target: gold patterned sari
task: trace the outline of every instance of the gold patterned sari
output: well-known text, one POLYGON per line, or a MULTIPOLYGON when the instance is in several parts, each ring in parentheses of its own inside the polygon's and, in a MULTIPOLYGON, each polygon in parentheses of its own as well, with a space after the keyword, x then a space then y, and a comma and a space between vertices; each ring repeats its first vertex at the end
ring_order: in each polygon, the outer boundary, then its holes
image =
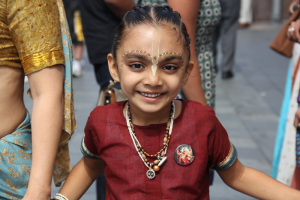
MULTIPOLYGON (((62 0, 0 0, 0 66, 7 66, 17 68, 23 68, 25 75, 26 75, 57 64, 63 64, 65 68, 64 93, 64 120, 62 133, 58 153, 56 158, 53 176, 55 185, 60 186, 62 181, 64 181, 70 172, 71 168, 68 146, 68 142, 76 129, 76 125, 74 113, 74 109, 72 87, 72 47, 69 30, 62 0)), ((1 179, 1 168, 0 171, 0 180, 6 183, 0 183, 0 199, 2 199, 1 190, 8 189, 9 194, 8 199, 19 199, 20 195, 17 197, 12 194, 16 191, 20 191, 15 188, 22 187, 26 188, 26 180, 21 185, 15 183, 19 181, 18 176, 12 178, 10 182, 1 179)), ((3 151, 0 140, 0 165, 4 157, 3 151)), ((8 169, 13 169, 14 164, 8 163, 8 169)), ((11 141, 18 147, 18 139, 11 141)), ((31 163, 27 169, 30 171, 31 163)), ((17 152, 10 153, 17 155, 17 152)), ((16 173, 19 171, 15 171, 11 173, 16 173)))

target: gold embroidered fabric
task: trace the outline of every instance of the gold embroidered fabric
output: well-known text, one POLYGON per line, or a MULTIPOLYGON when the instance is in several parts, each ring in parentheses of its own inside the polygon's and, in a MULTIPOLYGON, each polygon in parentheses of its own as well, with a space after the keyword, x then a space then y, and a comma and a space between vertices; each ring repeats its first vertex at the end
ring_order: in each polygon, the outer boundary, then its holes
POLYGON ((72 59, 72 46, 70 40, 70 35, 62 0, 0 0, 0 66, 6 66, 18 68, 23 68, 26 75, 56 64, 65 64, 64 101, 64 121, 61 139, 54 169, 54 182, 56 186, 60 186, 61 182, 66 179, 71 169, 68 146, 68 142, 76 127, 74 112, 74 106, 73 102, 71 65, 72 59))
POLYGON ((231 142, 230 144, 230 149, 227 156, 226 157, 226 158, 215 166, 212 167, 212 169, 219 171, 223 171, 228 169, 234 164, 237 159, 237 152, 233 144, 231 142))
POLYGON ((100 157, 98 155, 94 154, 91 152, 90 151, 86 146, 85 143, 85 134, 84 136, 81 143, 81 147, 80 149, 83 155, 89 157, 87 158, 95 159, 99 159, 100 157))
POLYGON ((59 49, 62 50, 62 45, 58 9, 56 0, 0 0, 0 66, 5 65, 11 67, 15 67, 19 68, 26 67, 25 74, 27 75, 30 73, 37 71, 55 64, 64 64, 64 61, 61 59, 62 51, 59 57, 57 53, 49 59, 38 61, 36 58, 36 54, 41 53, 46 55, 59 49), (34 59, 38 63, 31 63, 34 59), (33 69, 29 70, 32 66, 33 69))
POLYGON ((0 138, 0 200, 6 199, 21 200, 24 196, 27 190, 28 186, 32 160, 32 147, 31 122, 29 113, 28 112, 23 122, 12 133, 0 138))
POLYGON ((58 64, 64 64, 64 57, 62 49, 56 49, 58 48, 45 52, 37 53, 32 55, 21 58, 21 61, 23 65, 24 71, 26 75, 36 71, 38 71, 46 67, 51 66, 58 64))
POLYGON ((232 143, 231 143, 229 152, 225 159, 216 166, 220 168, 223 167, 227 164, 228 164, 231 159, 232 159, 234 151, 234 147, 233 147, 232 143))

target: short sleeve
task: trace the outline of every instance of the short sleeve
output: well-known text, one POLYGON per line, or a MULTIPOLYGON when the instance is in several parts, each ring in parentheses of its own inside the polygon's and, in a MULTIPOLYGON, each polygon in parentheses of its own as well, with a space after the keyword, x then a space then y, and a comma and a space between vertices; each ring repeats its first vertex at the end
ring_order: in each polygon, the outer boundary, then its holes
POLYGON ((9 29, 12 40, 17 49, 25 74, 27 75, 31 73, 56 64, 64 64, 64 56, 62 48, 61 32, 58 8, 56 0, 7 0, 7 16, 9 29))
POLYGON ((234 146, 230 141, 228 135, 226 131, 217 118, 214 116, 215 123, 215 127, 214 129, 209 136, 208 144, 209 160, 209 164, 212 169, 219 171, 223 171, 229 169, 235 162, 237 158, 237 152, 234 146))
POLYGON ((97 148, 99 144, 96 142, 98 141, 95 134, 93 133, 95 133, 92 129, 91 125, 90 118, 89 118, 84 131, 85 131, 85 134, 82 140, 81 145, 81 151, 83 154, 85 156, 92 159, 97 159, 101 158, 98 156, 97 148))

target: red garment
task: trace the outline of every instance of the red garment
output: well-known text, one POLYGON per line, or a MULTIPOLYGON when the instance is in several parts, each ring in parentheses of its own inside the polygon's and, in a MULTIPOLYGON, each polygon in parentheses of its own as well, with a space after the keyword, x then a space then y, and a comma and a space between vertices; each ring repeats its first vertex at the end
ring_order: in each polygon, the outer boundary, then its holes
MULTIPOLYGON (((204 106, 197 102, 182 100, 183 105, 181 114, 174 121, 173 130, 167 153, 167 160, 161 167, 160 172, 156 173, 156 177, 152 180, 148 179, 146 175, 147 169, 136 151, 128 130, 123 112, 124 102, 115 103, 107 106, 98 107, 91 113, 86 126, 84 144, 89 151, 103 159, 106 165, 104 170, 107 183, 106 195, 108 199, 156 199, 186 199, 190 200, 197 199, 209 200, 209 168, 220 163, 225 160, 230 151, 231 145, 226 131, 217 119, 213 110, 209 106, 204 106), (194 161, 189 166, 184 166, 177 164, 174 157, 174 153, 177 147, 183 144, 188 144, 194 149, 195 155, 194 161)), ((156 154, 163 146, 163 139, 165 135, 166 123, 147 126, 135 126, 136 135, 143 148, 150 154, 156 154)))

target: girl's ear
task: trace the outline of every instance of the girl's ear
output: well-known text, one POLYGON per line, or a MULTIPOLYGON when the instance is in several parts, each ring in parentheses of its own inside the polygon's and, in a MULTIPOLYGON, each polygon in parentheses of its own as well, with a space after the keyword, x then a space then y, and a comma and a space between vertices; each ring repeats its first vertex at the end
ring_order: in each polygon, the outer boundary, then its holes
POLYGON ((111 76, 116 82, 120 82, 120 80, 118 68, 117 63, 112 54, 110 52, 107 57, 109 69, 111 76))
POLYGON ((181 86, 182 87, 187 83, 190 73, 191 73, 194 66, 194 62, 190 61, 189 62, 189 63, 184 73, 184 74, 181 86))

